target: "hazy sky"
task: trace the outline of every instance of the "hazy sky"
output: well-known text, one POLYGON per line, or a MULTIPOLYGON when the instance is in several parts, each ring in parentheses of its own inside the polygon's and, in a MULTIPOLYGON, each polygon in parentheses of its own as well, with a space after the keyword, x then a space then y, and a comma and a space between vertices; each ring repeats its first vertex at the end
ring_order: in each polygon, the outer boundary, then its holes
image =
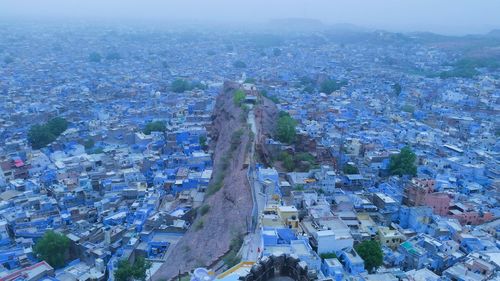
POLYGON ((0 0, 0 19, 48 19, 121 20, 133 21, 140 20, 186 20, 230 22, 263 22, 270 19, 289 18, 307 18, 318 19, 326 23, 348 23, 370 28, 377 28, 401 31, 412 31, 417 30, 459 34, 485 32, 494 28, 500 28, 500 0, 0 0))

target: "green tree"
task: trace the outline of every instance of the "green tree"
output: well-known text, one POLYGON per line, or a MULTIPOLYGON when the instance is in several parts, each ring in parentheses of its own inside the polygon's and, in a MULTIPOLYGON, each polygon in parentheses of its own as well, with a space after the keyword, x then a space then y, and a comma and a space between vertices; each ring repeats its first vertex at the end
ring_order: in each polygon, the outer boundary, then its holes
POLYGON ((414 106, 408 104, 404 104, 406 105, 402 106, 402 110, 405 112, 412 114, 413 114, 415 110, 414 106))
POLYGON ((139 280, 143 281, 146 280, 146 272, 151 266, 151 262, 147 261, 144 258, 140 257, 136 259, 135 263, 131 266, 130 262, 124 259, 119 261, 116 269, 114 272, 114 277, 116 281, 126 281, 139 280))
POLYGON ((241 105, 244 100, 246 96, 244 91, 242 90, 238 90, 234 92, 233 97, 234 104, 238 106, 242 106, 241 105))
POLYGON ((306 85, 303 89, 303 91, 310 94, 314 92, 314 87, 311 85, 306 85))
POLYGON ((240 60, 237 60, 239 61, 235 61, 233 64, 233 67, 238 68, 245 68, 247 67, 246 63, 240 60))
POLYGON ((48 121, 46 125, 51 133, 57 136, 58 136, 64 132, 67 128, 68 127, 68 123, 65 119, 60 117, 56 117, 48 121))
POLYGON ((90 62, 100 62, 102 58, 100 54, 96 52, 91 52, 93 53, 90 53, 88 58, 90 62))
POLYGON ((282 160, 284 168, 289 172, 291 172, 295 170, 295 162, 293 156, 285 152, 282 156, 282 160))
POLYGON ((256 82, 255 78, 249 78, 251 77, 247 78, 246 78, 244 82, 245 83, 249 83, 254 84, 256 82))
POLYGON ((395 95, 398 96, 399 96, 402 90, 402 88, 400 84, 401 83, 395 83, 393 86, 393 90, 395 95))
POLYGON ((207 137, 205 135, 201 135, 199 138, 199 143, 203 150, 204 149, 207 147, 207 137))
POLYGON ((344 175, 345 174, 358 174, 359 172, 358 168, 357 167, 350 164, 346 164, 343 168, 344 175))
POLYGON ((323 81, 320 86, 320 92, 327 93, 325 94, 330 94, 335 91, 339 90, 341 87, 346 85, 348 83, 345 81, 341 81, 339 82, 335 80, 330 79, 326 79, 328 80, 323 81))
POLYGON ((64 119, 59 117, 52 119, 44 124, 38 124, 31 126, 28 132, 28 140, 34 149, 39 149, 44 147, 56 140, 58 136, 66 130, 68 126, 68 122, 64 119))
POLYGON ((335 252, 327 252, 329 253, 324 253, 320 254, 320 256, 322 259, 326 259, 337 258, 337 254, 336 256, 335 252))
POLYGON ((106 59, 109 60, 118 60, 122 58, 120 54, 117 52, 111 52, 107 54, 106 59))
POLYGON ((417 172, 417 168, 415 164, 416 160, 416 154, 412 151, 410 147, 406 146, 399 152, 401 153, 391 156, 389 164, 389 170, 392 175, 396 175, 401 176, 405 175, 416 176, 417 172))
POLYGON ((198 81, 197 81, 190 83, 189 89, 195 89, 195 88, 197 89, 204 90, 208 88, 207 85, 202 83, 198 81))
POLYGON ((296 127, 297 123, 287 112, 281 111, 278 118, 276 129, 276 136, 279 141, 290 144, 294 141, 295 141, 296 135, 296 127))
POLYGON ((155 121, 148 123, 143 131, 145 135, 150 135, 152 131, 158 132, 162 132, 166 130, 166 127, 164 122, 162 121, 155 121))
POLYGON ((32 126, 31 127, 28 133, 28 140, 31 145, 33 149, 39 149, 44 147, 52 142, 56 139, 54 135, 49 131, 47 130, 45 126, 38 124, 32 126))
POLYGON ((84 141, 83 144, 86 150, 87 149, 92 149, 94 147, 95 143, 93 139, 88 139, 84 141))
POLYGON ((171 84, 171 90, 176 93, 182 93, 186 91, 191 89, 189 82, 183 79, 175 79, 171 84))
POLYGON ((4 62, 5 64, 9 64, 15 61, 14 60, 11 56, 7 56, 5 57, 4 58, 4 62))
POLYGON ((34 252, 38 258, 45 261, 55 268, 60 268, 64 266, 65 262, 65 257, 69 248, 70 240, 65 236, 55 232, 49 229, 43 236, 35 245, 34 252))
POLYGON ((380 245, 377 241, 373 240, 367 240, 362 242, 355 246, 356 251, 364 261, 365 267, 366 270, 371 273, 373 270, 382 265, 383 261, 383 253, 380 245))

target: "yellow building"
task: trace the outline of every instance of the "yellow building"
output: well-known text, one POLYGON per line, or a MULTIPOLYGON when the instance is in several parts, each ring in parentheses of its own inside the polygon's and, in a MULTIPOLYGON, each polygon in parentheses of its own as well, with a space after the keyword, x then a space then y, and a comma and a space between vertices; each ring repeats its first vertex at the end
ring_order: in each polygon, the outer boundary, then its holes
POLYGON ((384 245, 394 250, 395 249, 403 242, 405 241, 405 236, 397 230, 388 228, 389 227, 384 227, 380 226, 378 230, 378 238, 381 245, 384 245))
POLYGON ((298 228, 299 221, 298 218, 298 211, 296 207, 294 206, 279 206, 278 209, 278 215, 281 219, 283 223, 287 226, 294 228, 298 228))

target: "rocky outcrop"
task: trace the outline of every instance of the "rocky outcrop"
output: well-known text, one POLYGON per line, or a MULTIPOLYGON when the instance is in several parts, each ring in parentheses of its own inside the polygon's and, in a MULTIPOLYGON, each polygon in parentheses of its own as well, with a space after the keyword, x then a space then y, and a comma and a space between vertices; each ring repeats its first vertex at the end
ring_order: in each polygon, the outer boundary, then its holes
POLYGON ((247 181, 247 168, 244 168, 245 159, 249 145, 249 129, 246 123, 246 113, 238 106, 233 101, 234 84, 226 83, 223 92, 218 96, 213 114, 213 122, 210 134, 212 139, 211 147, 214 152, 214 171, 209 190, 213 193, 207 196, 204 203, 211 207, 205 215, 198 215, 192 226, 171 252, 166 261, 153 277, 154 280, 169 280, 180 274, 188 272, 197 267, 208 267, 221 259, 229 250, 231 241, 236 237, 240 236, 247 231, 247 223, 250 219, 252 204, 251 191, 247 181), (217 188, 218 180, 221 184, 217 188))
POLYGON ((260 96, 260 103, 254 108, 255 114, 256 125, 258 134, 256 141, 256 151, 260 160, 265 164, 270 166, 272 161, 271 158, 271 153, 269 152, 264 144, 267 139, 272 138, 275 132, 276 128, 276 121, 277 121, 279 112, 277 108, 276 104, 266 97, 260 96))

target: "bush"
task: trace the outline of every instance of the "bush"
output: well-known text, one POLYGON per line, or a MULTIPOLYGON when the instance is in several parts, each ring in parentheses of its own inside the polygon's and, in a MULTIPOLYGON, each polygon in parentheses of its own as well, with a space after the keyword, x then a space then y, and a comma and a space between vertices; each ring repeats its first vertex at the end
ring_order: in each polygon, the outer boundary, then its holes
POLYGON ((333 252, 327 252, 329 253, 324 253, 320 254, 320 256, 322 259, 326 259, 337 258, 337 255, 333 252))
POLYGON ((204 226, 204 221, 202 219, 198 219, 200 220, 197 220, 195 224, 193 226, 196 231, 201 230, 204 226))
POLYGON ((243 243, 243 236, 241 235, 237 235, 232 239, 229 247, 229 251, 223 259, 224 263, 230 268, 234 266, 240 262, 242 258, 238 256, 238 253, 239 249, 243 243))
POLYGON ((217 175, 209 185, 207 189, 207 196, 213 195, 214 194, 222 188, 223 184, 224 176, 224 172, 222 171, 217 174, 217 175))
POLYGON ((289 172, 291 172, 295 170, 295 162, 292 155, 289 154, 285 152, 281 157, 282 157, 282 160, 284 168, 289 172))
POLYGON ((242 129, 238 129, 236 132, 235 130, 231 136, 231 150, 235 150, 240 143, 241 145, 241 139, 244 133, 244 130, 242 129))
POLYGON ((199 212, 200 215, 203 216, 209 212, 210 208, 211 207, 207 204, 204 204, 204 205, 200 207, 199 212))

